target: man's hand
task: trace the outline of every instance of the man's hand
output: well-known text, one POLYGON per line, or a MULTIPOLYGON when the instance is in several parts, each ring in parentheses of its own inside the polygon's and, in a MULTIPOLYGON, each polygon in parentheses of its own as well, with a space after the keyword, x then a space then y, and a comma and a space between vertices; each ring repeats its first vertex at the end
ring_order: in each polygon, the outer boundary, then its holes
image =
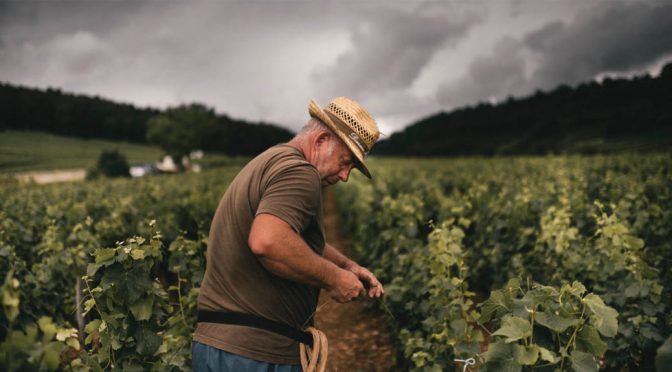
POLYGON ((338 274, 334 277, 332 282, 328 288, 326 288, 328 294, 331 298, 340 303, 344 303, 349 302, 355 299, 365 292, 363 284, 357 276, 350 271, 339 269, 338 274))
POLYGON ((373 273, 372 273, 367 269, 358 265, 354 264, 347 269, 357 276, 357 277, 368 291, 368 296, 371 298, 380 298, 384 293, 384 289, 382 284, 378 280, 373 273))

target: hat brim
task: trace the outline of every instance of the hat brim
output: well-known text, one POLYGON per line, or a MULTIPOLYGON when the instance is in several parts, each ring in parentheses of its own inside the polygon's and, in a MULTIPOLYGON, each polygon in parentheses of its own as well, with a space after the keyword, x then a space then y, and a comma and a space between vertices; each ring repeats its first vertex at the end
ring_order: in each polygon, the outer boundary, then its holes
POLYGON ((314 100, 311 100, 309 104, 309 115, 321 121, 328 127, 344 142, 354 156, 355 167, 368 178, 371 179, 372 177, 367 167, 364 162, 365 155, 356 143, 338 128, 331 118, 326 114, 314 100))

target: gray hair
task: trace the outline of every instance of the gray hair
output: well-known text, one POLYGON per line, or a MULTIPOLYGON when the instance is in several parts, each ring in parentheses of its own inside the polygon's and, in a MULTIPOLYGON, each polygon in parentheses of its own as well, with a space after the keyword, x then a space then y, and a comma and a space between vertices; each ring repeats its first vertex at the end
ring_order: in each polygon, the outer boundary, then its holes
POLYGON ((333 153, 336 143, 340 140, 336 134, 325 124, 320 120, 316 118, 311 117, 297 134, 296 133, 295 139, 303 139, 316 132, 321 131, 325 131, 330 134, 330 138, 328 152, 330 155, 333 153))
POLYGON ((332 132, 329 127, 320 120, 316 118, 311 117, 297 134, 296 137, 304 137, 318 131, 325 131, 332 132))

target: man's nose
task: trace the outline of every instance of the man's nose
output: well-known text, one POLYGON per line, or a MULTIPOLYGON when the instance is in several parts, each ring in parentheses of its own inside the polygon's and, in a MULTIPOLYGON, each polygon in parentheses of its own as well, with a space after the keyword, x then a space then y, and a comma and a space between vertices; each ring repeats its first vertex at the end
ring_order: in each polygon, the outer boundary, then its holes
POLYGON ((347 182, 349 177, 349 174, 351 170, 351 168, 346 168, 342 170, 341 170, 338 175, 340 180, 343 182, 347 182))

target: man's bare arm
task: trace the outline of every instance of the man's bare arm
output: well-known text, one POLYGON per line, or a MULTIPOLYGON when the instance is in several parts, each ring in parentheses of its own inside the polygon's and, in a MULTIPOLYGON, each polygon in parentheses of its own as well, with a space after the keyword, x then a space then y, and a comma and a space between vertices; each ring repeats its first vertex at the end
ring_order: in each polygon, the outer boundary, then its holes
POLYGON ((380 298, 384 293, 384 289, 382 285, 375 276, 367 269, 359 265, 355 262, 348 258, 336 248, 327 243, 326 242, 323 254, 324 258, 332 262, 339 267, 352 272, 359 278, 368 290, 368 296, 371 298, 380 298))
POLYGON ((325 289, 332 298, 339 302, 348 302, 358 297, 364 290, 363 285, 356 273, 339 267, 331 261, 324 258, 315 253, 287 223, 278 217, 268 214, 260 214, 254 219, 248 239, 248 244, 252 251, 259 259, 263 266, 272 273, 286 279, 307 284, 325 289))

